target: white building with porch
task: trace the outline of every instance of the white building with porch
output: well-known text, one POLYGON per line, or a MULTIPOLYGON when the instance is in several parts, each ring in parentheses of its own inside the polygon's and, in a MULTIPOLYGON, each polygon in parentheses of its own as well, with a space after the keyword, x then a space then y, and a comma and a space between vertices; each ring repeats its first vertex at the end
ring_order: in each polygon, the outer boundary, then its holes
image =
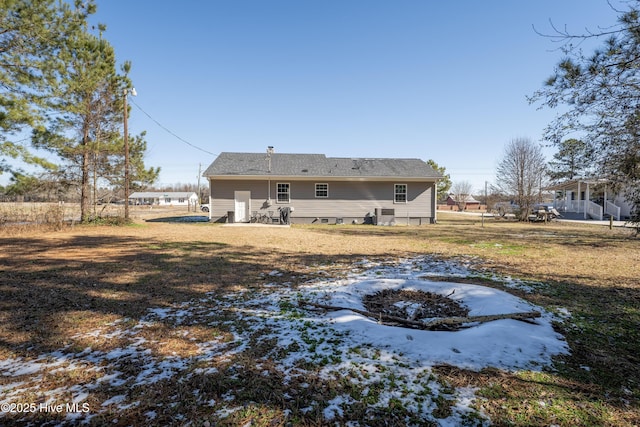
POLYGON ((128 196, 130 203, 137 205, 169 206, 197 206, 198 202, 198 195, 194 192, 135 192, 128 196))
POLYGON ((567 216, 570 214, 576 218, 602 220, 609 217, 619 221, 630 217, 631 205, 624 197, 612 191, 608 180, 600 179, 574 179, 548 187, 548 190, 552 190, 556 192, 556 196, 554 199, 554 206, 562 215, 567 216))

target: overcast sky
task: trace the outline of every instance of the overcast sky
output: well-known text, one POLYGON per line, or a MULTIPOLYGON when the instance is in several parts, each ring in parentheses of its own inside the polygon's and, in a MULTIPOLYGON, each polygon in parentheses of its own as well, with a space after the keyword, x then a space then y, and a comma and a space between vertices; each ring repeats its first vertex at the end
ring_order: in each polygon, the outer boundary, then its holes
POLYGON ((236 1, 98 0, 98 12, 92 21, 107 24, 106 38, 114 45, 119 61, 132 60, 131 78, 139 96, 132 98, 130 133, 147 130, 148 151, 147 164, 162 167, 160 183, 196 183, 200 164, 203 171, 221 151, 262 152, 272 145, 277 152, 319 153, 334 157, 409 157, 433 160, 445 167, 453 182, 469 181, 477 194, 495 180, 495 169, 506 145, 512 138, 527 137, 540 142, 544 128, 556 113, 529 105, 526 98, 540 87, 562 57, 558 44, 535 33, 534 29, 551 34, 550 20, 574 33, 615 24, 617 15, 604 0, 468 1, 380 0, 240 0, 236 1))

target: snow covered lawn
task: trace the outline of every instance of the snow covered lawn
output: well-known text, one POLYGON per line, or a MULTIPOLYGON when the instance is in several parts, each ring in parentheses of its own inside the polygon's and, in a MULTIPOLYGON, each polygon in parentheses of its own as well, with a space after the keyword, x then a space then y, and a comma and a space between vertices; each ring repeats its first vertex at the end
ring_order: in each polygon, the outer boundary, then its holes
MULTIPOLYGON (((432 368, 444 364, 475 371, 489 367, 510 371, 550 368, 552 356, 569 352, 565 341, 552 327, 554 315, 508 293, 488 287, 452 281, 434 281, 435 276, 465 279, 477 274, 463 263, 424 257, 380 264, 363 260, 342 277, 318 279, 297 277, 297 284, 287 281, 281 271, 273 270, 258 286, 233 293, 217 294, 173 306, 152 308, 140 319, 122 318, 101 328, 69 338, 70 344, 38 355, 30 354, 0 361, 0 424, 19 421, 51 425, 88 423, 118 425, 163 425, 174 423, 189 425, 234 424, 270 415, 273 425, 311 421, 355 426, 372 425, 381 420, 393 425, 435 425, 448 426, 490 424, 474 388, 453 388, 435 374, 432 368), (364 310, 362 297, 384 289, 408 289, 448 295, 469 309, 469 316, 534 311, 543 313, 533 324, 509 319, 472 325, 456 332, 429 331, 384 325, 350 310, 330 311, 301 309, 300 300, 364 310)), ((506 280, 513 287, 520 283, 506 280)))

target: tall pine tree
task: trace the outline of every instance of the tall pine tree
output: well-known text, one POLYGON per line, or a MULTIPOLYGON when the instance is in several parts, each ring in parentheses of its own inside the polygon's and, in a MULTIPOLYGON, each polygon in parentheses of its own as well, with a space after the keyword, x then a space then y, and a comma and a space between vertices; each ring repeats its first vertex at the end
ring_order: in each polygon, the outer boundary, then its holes
POLYGON ((91 190, 91 167, 99 151, 110 152, 115 142, 115 127, 119 122, 121 114, 118 92, 123 83, 116 71, 116 61, 114 49, 107 41, 86 31, 80 31, 67 40, 66 48, 60 51, 60 55, 66 66, 59 79, 52 88, 49 108, 60 113, 48 123, 47 127, 39 127, 34 130, 33 142, 36 146, 54 152, 71 167, 69 171, 75 175, 80 188, 81 222, 87 222, 90 218, 91 190))
POLYGON ((69 38, 79 31, 83 31, 87 16, 95 12, 95 3, 91 0, 72 4, 55 0, 0 0, 0 172, 13 169, 11 159, 19 159, 27 163, 39 164, 52 169, 52 164, 32 154, 26 142, 26 138, 19 137, 21 131, 42 121, 47 111, 45 102, 49 88, 56 82, 64 65, 60 52, 64 49, 69 38))
POLYGON ((589 145, 580 140, 574 138, 565 140, 558 144, 558 152, 553 155, 553 159, 549 164, 549 176, 552 181, 557 182, 564 180, 572 180, 578 178, 584 178, 593 173, 594 166, 593 159, 594 156, 593 151, 589 145))

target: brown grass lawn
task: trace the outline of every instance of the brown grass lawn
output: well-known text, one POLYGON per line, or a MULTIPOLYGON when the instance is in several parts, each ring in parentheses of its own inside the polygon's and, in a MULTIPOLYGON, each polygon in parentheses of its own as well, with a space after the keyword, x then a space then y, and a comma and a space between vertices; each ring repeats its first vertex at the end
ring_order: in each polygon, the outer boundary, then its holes
MULTIPOLYGON (((364 258, 391 261, 406 257, 427 255, 470 263, 478 274, 472 279, 481 285, 498 287, 548 309, 572 314, 556 325, 570 345, 571 355, 556 358, 553 366, 540 372, 468 371, 449 366, 436 367, 431 374, 444 388, 475 387, 476 409, 491 419, 492 425, 535 426, 640 426, 640 241, 631 230, 570 223, 530 224, 487 220, 484 227, 473 217, 442 214, 437 225, 414 227, 334 226, 294 226, 287 228, 227 227, 205 223, 175 223, 162 219, 187 212, 134 210, 135 224, 127 226, 76 226, 56 231, 0 228, 0 373, 15 361, 50 362, 36 375, 0 375, 0 403, 11 392, 11 403, 31 404, 52 403, 48 393, 73 384, 97 384, 83 401, 88 407, 90 425, 218 425, 324 425, 318 410, 305 411, 312 401, 327 401, 349 385, 329 382, 306 371, 306 377, 286 382, 265 362, 255 369, 255 359, 276 360, 286 349, 276 349, 257 335, 238 349, 233 360, 214 360, 189 368, 189 376, 177 375, 142 390, 128 391, 133 405, 118 409, 103 402, 126 391, 116 383, 103 382, 101 366, 74 366, 68 360, 60 370, 51 362, 52 355, 99 351, 107 354, 143 337, 147 356, 165 360, 196 355, 202 343, 214 340, 221 346, 235 346, 234 330, 257 328, 254 324, 243 325, 226 296, 261 291, 266 277, 275 270, 285 273, 276 279, 290 287, 314 277, 339 276, 353 268, 353 263, 364 258), (152 309, 180 307, 180 303, 212 297, 221 304, 218 311, 203 312, 188 324, 160 321, 144 326, 136 336, 119 333, 128 325, 134 325, 152 309), (241 408, 223 418, 216 411, 230 389, 237 389, 235 406, 241 408), (533 284, 535 292, 506 288, 497 277, 509 276, 533 284)), ((0 414, 0 425, 66 421, 71 424, 78 421, 40 407, 32 412, 0 414)), ((406 417, 406 408, 389 408, 359 425, 431 425, 435 422, 406 417)), ((367 413, 364 397, 345 410, 342 420, 355 420, 367 413)), ((446 417, 452 403, 441 396, 434 397, 433 419, 446 417)), ((466 425, 480 425, 480 417, 468 416, 466 425)), ((121 365, 121 371, 134 370, 140 367, 121 365)), ((351 390, 353 396, 361 396, 363 390, 351 390)))

